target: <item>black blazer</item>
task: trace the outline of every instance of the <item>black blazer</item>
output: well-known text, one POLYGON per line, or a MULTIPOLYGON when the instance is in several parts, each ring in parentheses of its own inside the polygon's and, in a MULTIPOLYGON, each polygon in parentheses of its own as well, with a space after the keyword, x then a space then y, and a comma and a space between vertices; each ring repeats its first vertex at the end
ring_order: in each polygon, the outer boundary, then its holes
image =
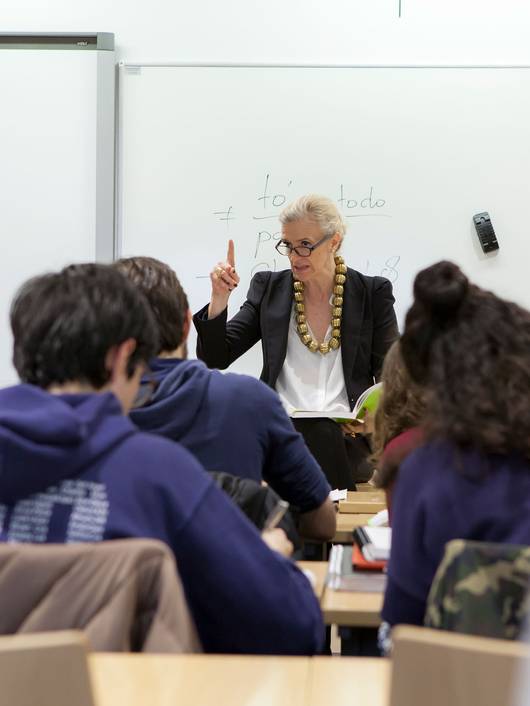
MULTIPOLYGON (((211 321, 207 317, 208 304, 192 317, 198 334, 197 354, 209 367, 224 369, 261 339, 263 355, 262 381, 274 388, 285 359, 293 298, 293 278, 290 269, 274 273, 269 271, 259 272, 252 278, 246 300, 237 314, 227 323, 227 309, 211 321)), ((341 326, 341 351, 345 383, 351 409, 361 393, 379 378, 384 357, 391 344, 398 336, 397 322, 393 306, 395 300, 390 281, 382 277, 370 277, 348 268, 344 292, 343 314, 341 326)))

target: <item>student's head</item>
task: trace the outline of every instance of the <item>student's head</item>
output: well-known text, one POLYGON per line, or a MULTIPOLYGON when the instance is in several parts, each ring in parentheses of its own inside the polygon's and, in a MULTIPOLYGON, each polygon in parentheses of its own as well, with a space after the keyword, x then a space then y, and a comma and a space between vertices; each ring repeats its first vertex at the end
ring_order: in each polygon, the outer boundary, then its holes
POLYGON ((155 323, 147 303, 139 291, 120 273, 110 266, 97 264, 71 265, 57 273, 46 274, 29 280, 20 288, 12 303, 10 317, 14 339, 13 362, 21 380, 52 392, 84 390, 103 391, 112 390, 116 395, 127 412, 136 395, 139 382, 145 365, 158 349, 158 340, 155 323))
MULTIPOLYGON (((379 461, 386 446, 391 440, 406 430, 417 426, 422 423, 425 413, 425 397, 423 388, 417 385, 412 381, 404 364, 399 341, 395 341, 386 354, 382 371, 383 392, 375 415, 373 440, 374 460, 379 461)), ((385 488, 393 479, 386 479, 379 475, 378 484, 385 488)))
POLYGON ((407 315, 405 329, 401 342, 403 359, 412 378, 419 384, 426 384, 429 390, 427 418, 429 435, 447 438, 462 446, 473 447, 485 452, 505 454, 515 450, 530 459, 530 312, 472 284, 454 263, 442 261, 420 272, 414 281, 414 302, 407 315))
MULTIPOLYGON (((154 258, 148 257, 132 257, 119 260, 112 265, 128 278, 142 293, 149 303, 157 325, 159 337, 159 349, 156 353, 169 354, 184 346, 189 332, 191 317, 187 297, 175 273, 169 266, 154 258)), ((181 357, 185 357, 184 350, 181 357)))
POLYGON ((282 228, 282 237, 276 247, 280 253, 288 255, 293 275, 299 280, 306 283, 319 276, 322 272, 334 268, 334 258, 341 246, 346 229, 346 224, 335 202, 324 196, 309 194, 299 198, 284 208, 280 215, 280 221, 282 228))

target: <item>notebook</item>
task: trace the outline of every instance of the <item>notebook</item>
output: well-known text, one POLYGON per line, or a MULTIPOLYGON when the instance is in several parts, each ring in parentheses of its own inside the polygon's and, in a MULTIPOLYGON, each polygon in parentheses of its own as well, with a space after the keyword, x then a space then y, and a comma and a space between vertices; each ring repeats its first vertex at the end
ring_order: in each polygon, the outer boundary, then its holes
POLYGON ((355 542, 359 545, 367 561, 386 561, 390 558, 391 536, 392 531, 390 527, 372 526, 362 526, 354 529, 353 533, 355 542))

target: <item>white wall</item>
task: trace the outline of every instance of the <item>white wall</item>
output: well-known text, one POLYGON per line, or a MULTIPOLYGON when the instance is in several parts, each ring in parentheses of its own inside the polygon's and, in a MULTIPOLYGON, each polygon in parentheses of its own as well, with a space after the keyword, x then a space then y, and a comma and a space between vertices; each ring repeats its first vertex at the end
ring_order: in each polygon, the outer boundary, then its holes
POLYGON ((530 63, 530 3, 526 0, 401 0, 402 18, 398 18, 399 0, 179 0, 91 0, 85 3, 77 0, 2 0, 0 13, 1 31, 108 31, 116 33, 117 59, 131 61, 155 61, 339 63, 530 63))
MULTIPOLYGON (((116 59, 131 62, 155 61, 162 62, 358 64, 530 64, 530 2, 526 0, 267 0, 88 0, 0 0, 0 32, 59 32, 106 31, 114 33, 116 38, 116 59)), ((341 101, 330 106, 331 111, 341 111, 341 101)))

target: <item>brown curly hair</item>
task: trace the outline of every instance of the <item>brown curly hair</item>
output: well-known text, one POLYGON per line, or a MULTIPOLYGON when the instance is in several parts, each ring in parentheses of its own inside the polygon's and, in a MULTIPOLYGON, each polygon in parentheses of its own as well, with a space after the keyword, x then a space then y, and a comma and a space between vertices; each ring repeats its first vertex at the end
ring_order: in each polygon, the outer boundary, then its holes
MULTIPOLYGON (((393 343, 386 354, 382 370, 383 392, 374 419, 374 433, 372 439, 373 454, 372 459, 375 464, 379 463, 386 445, 394 438, 404 431, 422 423, 425 413, 425 399, 423 389, 412 381, 408 373, 402 358, 399 339, 393 343)), ((377 473, 375 479, 376 484, 382 487, 386 487, 386 481, 377 473)))
POLYGON ((462 447, 473 448, 485 453, 506 455, 515 452, 530 460, 530 311, 471 284, 461 270, 452 262, 442 261, 420 272, 414 281, 414 302, 407 314, 405 328, 401 341, 402 356, 411 378, 418 384, 428 386, 426 429, 428 436, 448 439, 462 447))

